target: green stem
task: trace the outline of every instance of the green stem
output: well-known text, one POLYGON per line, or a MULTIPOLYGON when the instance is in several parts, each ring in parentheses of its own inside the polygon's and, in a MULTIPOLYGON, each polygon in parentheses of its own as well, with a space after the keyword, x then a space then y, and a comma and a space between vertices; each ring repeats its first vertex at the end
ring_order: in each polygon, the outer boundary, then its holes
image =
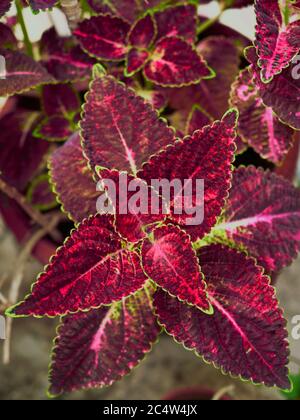
POLYGON ((30 40, 26 26, 24 19, 22 8, 20 0, 16 0, 16 5, 18 21, 21 27, 23 33, 24 39, 24 43, 26 47, 27 53, 31 58, 34 58, 34 54, 32 44, 30 40))
POLYGON ((218 15, 213 18, 207 20, 200 25, 199 26, 197 29, 197 35, 199 35, 208 29, 217 22, 218 22, 223 13, 223 9, 218 15))

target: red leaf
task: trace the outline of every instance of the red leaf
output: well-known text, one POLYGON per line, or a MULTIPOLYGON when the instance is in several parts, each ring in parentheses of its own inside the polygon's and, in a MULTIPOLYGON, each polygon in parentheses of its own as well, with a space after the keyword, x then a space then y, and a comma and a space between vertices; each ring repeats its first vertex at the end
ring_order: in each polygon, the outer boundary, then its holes
POLYGON ((259 90, 260 95, 265 105, 273 109, 281 121, 289 125, 296 130, 300 130, 300 113, 299 108, 300 86, 300 79, 297 74, 297 67, 293 64, 287 69, 283 70, 281 74, 277 75, 271 82, 267 84, 262 82, 260 76, 260 70, 257 64, 257 60, 256 49, 253 47, 249 47, 246 51, 246 57, 252 65, 252 69, 254 73, 254 80, 259 90))
POLYGON ((79 98, 77 94, 70 84, 57 84, 55 85, 48 85, 43 87, 42 92, 42 103, 43 109, 46 115, 51 116, 55 115, 58 116, 63 116, 67 118, 73 117, 79 111, 80 107, 80 103, 79 98))
POLYGON ((70 37, 66 38, 60 38, 56 33, 55 29, 53 28, 44 33, 41 42, 44 63, 48 71, 58 80, 63 83, 71 81, 78 81, 90 78, 92 71, 92 67, 95 63, 95 60, 84 53, 80 47, 74 44, 74 39, 70 37))
POLYGON ((279 308, 273 287, 269 283, 269 277, 263 276, 261 267, 256 266, 253 260, 231 249, 217 245, 202 248, 199 255, 201 264, 208 286, 208 294, 215 311, 213 316, 207 316, 196 308, 185 305, 161 290, 156 293, 154 301, 160 322, 175 339, 189 349, 193 350, 208 362, 221 369, 225 373, 271 387, 275 386, 286 389, 290 388, 290 383, 288 377, 288 347, 286 325, 282 312, 279 308))
MULTIPOLYGON (((162 215, 162 205, 157 210, 157 215, 152 211, 151 202, 151 198, 153 194, 157 195, 154 190, 149 187, 145 181, 123 172, 97 167, 96 170, 99 177, 102 181, 113 181, 115 188, 115 203, 112 202, 115 219, 115 226, 120 235, 130 242, 138 242, 147 235, 147 227, 165 219, 165 216, 162 215), (129 191, 130 182, 135 191, 129 191), (147 207, 143 208, 142 202, 146 203, 147 207)), ((108 197, 111 201, 113 198, 107 185, 105 182, 103 188, 106 191, 103 197, 108 197)), ((98 212, 101 213, 101 210, 98 206, 98 212)))
POLYGON ((149 292, 143 290, 115 305, 110 308, 102 308, 84 313, 78 313, 63 318, 55 344, 50 374, 50 392, 51 396, 57 396, 65 392, 72 392, 83 388, 85 389, 110 385, 124 376, 137 366, 151 349, 157 339, 160 332, 153 310, 149 292))
POLYGON ((283 69, 287 67, 293 58, 298 52, 300 48, 300 22, 298 21, 285 25, 278 0, 256 0, 255 5, 255 9, 257 21, 256 32, 256 43, 259 59, 258 65, 262 68, 261 73, 261 79, 265 82, 270 82, 274 76, 280 73, 283 69))
POLYGON ((93 175, 87 165, 87 162, 83 155, 79 134, 74 134, 64 145, 56 150, 52 155, 49 161, 51 182, 52 182, 59 200, 63 207, 62 210, 68 214, 70 218, 76 222, 80 222, 91 215, 96 214, 96 201, 99 194, 96 190, 96 184, 93 179, 93 175))
POLYGON ((136 48, 132 48, 129 52, 126 61, 126 66, 125 73, 127 77, 132 77, 134 74, 143 69, 149 57, 149 53, 145 50, 141 50, 136 48))
POLYGON ((10 185, 14 186, 22 192, 27 185, 37 173, 43 158, 48 151, 49 145, 47 142, 34 138, 32 133, 39 120, 39 114, 19 109, 9 114, 0 120, 0 169, 1 175, 10 185))
POLYGON ((167 127, 164 121, 160 120, 151 106, 129 89, 112 77, 98 77, 95 70, 95 77, 90 89, 84 109, 84 115, 81 124, 85 152, 90 161, 92 167, 99 166, 113 168, 126 171, 134 174, 150 156, 174 141, 174 133, 172 129, 167 127))
POLYGON ((146 278, 140 265, 140 256, 136 253, 122 248, 121 238, 113 230, 111 218, 99 215, 85 220, 58 251, 51 261, 45 272, 41 274, 32 289, 31 294, 26 297, 24 301, 7 311, 12 316, 54 316, 81 311, 106 305, 116 302, 140 289, 144 285, 146 278))
POLYGON ((53 83, 54 80, 42 65, 22 53, 15 51, 0 49, 0 54, 6 59, 6 71, 5 78, 0 79, 0 96, 9 96, 29 90, 41 85, 46 84, 53 83))
POLYGON ((270 272, 277 271, 290 264, 297 255, 300 249, 300 192, 292 184, 273 173, 251 167, 237 169, 234 174, 233 181, 224 217, 225 221, 215 229, 224 229, 229 237, 235 242, 248 250, 251 256, 257 258, 259 264, 270 272))
POLYGON ((224 117, 222 121, 218 121, 200 131, 196 131, 192 137, 187 137, 183 141, 179 141, 172 146, 168 147, 158 154, 150 158, 149 162, 144 165, 142 170, 138 172, 138 176, 150 185, 152 179, 164 180, 181 180, 182 186, 186 184, 187 179, 191 184, 192 196, 187 188, 177 193, 171 192, 171 217, 179 226, 190 234, 193 241, 203 237, 210 232, 222 210, 230 187, 231 173, 231 164, 233 160, 235 148, 234 144, 237 115, 236 111, 230 111, 224 117), (196 211, 198 205, 196 180, 204 180, 204 220, 202 224, 188 227, 187 222, 191 219, 192 210, 196 211), (178 200, 180 200, 183 194, 187 200, 183 215, 175 215, 178 200))
POLYGON ((44 119, 36 128, 33 133, 35 137, 44 139, 50 141, 64 141, 68 139, 72 135, 73 131, 69 121, 63 117, 57 116, 52 116, 44 119))
POLYGON ((293 143, 293 139, 294 131, 286 125, 282 124, 271 108, 264 105, 257 89, 253 81, 253 75, 250 69, 244 69, 240 74, 233 86, 231 96, 231 104, 239 109, 240 115, 238 127, 238 131, 244 141, 254 148, 262 157, 271 161, 277 165, 283 160, 293 143))
POLYGON ((122 60, 125 58, 127 51, 126 40, 130 27, 124 20, 110 15, 99 15, 85 20, 80 23, 74 33, 84 50, 91 55, 102 60, 111 60, 115 61, 122 60))
POLYGON ((130 31, 128 38, 128 43, 132 46, 139 48, 143 48, 147 49, 151 46, 156 36, 157 31, 154 18, 149 14, 148 14, 137 21, 133 26, 130 31))
POLYGON ((178 228, 170 225, 157 228, 149 239, 145 239, 142 250, 142 255, 143 267, 148 276, 161 287, 173 296, 190 305, 195 305, 204 312, 211 313, 211 306, 207 298, 206 291, 206 287, 196 254, 192 247, 190 237, 178 228))
POLYGON ((190 43, 194 42, 196 37, 197 15, 197 10, 196 5, 181 5, 169 6, 165 8, 161 11, 156 12, 154 16, 157 26, 157 38, 158 40, 165 37, 172 37, 177 36, 181 37, 190 43))
POLYGON ((51 186, 49 182, 49 178, 47 174, 43 174, 34 179, 29 188, 27 195, 27 200, 37 209, 42 211, 46 211, 56 207, 57 203, 56 198, 52 191, 51 186))
POLYGON ((192 46, 180 38, 176 37, 167 37, 161 39, 156 45, 156 47, 149 62, 146 66, 144 72, 146 78, 151 81, 161 86, 170 87, 182 86, 199 83, 199 80, 213 78, 215 74, 212 69, 207 66, 207 64, 198 53, 194 50, 192 46))

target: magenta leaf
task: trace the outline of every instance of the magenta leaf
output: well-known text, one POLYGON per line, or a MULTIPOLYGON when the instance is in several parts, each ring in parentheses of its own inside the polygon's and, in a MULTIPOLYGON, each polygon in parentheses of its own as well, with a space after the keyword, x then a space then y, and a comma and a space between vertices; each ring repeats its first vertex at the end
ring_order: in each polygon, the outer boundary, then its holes
POLYGON ((256 266, 254 260, 234 250, 218 245, 201 248, 199 255, 201 266, 207 282, 208 295, 214 309, 214 314, 210 316, 205 315, 195 307, 187 306, 160 289, 156 294, 154 300, 159 321, 173 337, 187 348, 193 350, 206 361, 221 369, 224 373, 270 387, 274 386, 285 389, 290 389, 290 384, 287 365, 289 356, 286 326, 282 311, 278 306, 274 289, 260 267, 256 266))
POLYGON ((274 76, 280 73, 283 69, 287 67, 293 58, 298 52, 300 48, 300 21, 293 22, 286 25, 284 21, 278 0, 256 0, 255 5, 255 9, 257 21, 256 32, 256 43, 259 59, 258 63, 261 68, 261 78, 263 82, 270 82, 274 76))
POLYGON ((25 316, 57 316, 98 307, 116 302, 142 288, 146 279, 140 264, 140 256, 135 252, 122 248, 121 238, 114 231, 111 218, 98 215, 85 220, 72 234, 62 247, 58 249, 57 253, 52 259, 45 272, 41 274, 32 289, 31 294, 26 297, 24 301, 9 310, 9 314, 16 317, 25 316))
POLYGON ((139 48, 143 48, 145 49, 149 48, 152 44, 156 36, 157 30, 155 21, 151 14, 147 14, 142 18, 137 21, 132 27, 128 36, 128 43, 132 46, 139 48))
POLYGON ((11 28, 3 23, 0 22, 0 44, 2 48, 9 49, 15 49, 17 44, 17 41, 13 32, 11 28))
MULTIPOLYGON (((166 218, 162 213, 162 205, 159 206, 155 215, 151 205, 151 200, 153 193, 159 198, 156 192, 148 186, 146 182, 124 172, 97 167, 96 170, 99 177, 103 184, 101 189, 105 191, 103 198, 109 198, 115 218, 115 226, 119 234, 127 240, 134 243, 139 241, 147 236, 147 230, 146 228, 158 222, 162 221, 166 218), (112 180, 115 186, 113 193, 115 197, 115 202, 113 201, 114 197, 111 195, 110 184, 112 180), (134 191, 129 191, 129 185, 134 188, 134 191), (144 208, 142 202, 147 203, 144 208), (109 185, 103 181, 109 181, 109 185)), ((106 200, 102 199, 102 203, 105 204, 106 200)), ((102 210, 98 208, 99 213, 102 210)), ((106 210, 103 205, 103 210, 106 210)))
POLYGON ((192 247, 192 244, 189 236, 177 227, 169 225, 158 228, 153 231, 152 235, 149 239, 145 239, 142 248, 142 258, 144 270, 150 278, 171 295, 190 305, 194 305, 206 313, 211 313, 212 308, 207 298, 206 291, 206 286, 196 254, 192 247))
POLYGON ((233 86, 231 96, 231 105, 238 108, 240 115, 238 126, 238 132, 246 143, 253 147, 255 151, 264 158, 269 160, 276 164, 282 162, 293 143, 293 139, 294 131, 288 126, 283 124, 273 112, 272 108, 265 106, 253 81, 253 77, 252 73, 249 69, 245 69, 240 74, 233 86))
POLYGON ((272 108, 281 121, 289 125, 296 130, 300 130, 300 115, 299 108, 300 86, 300 79, 297 73, 297 65, 291 63, 290 67, 284 70, 278 75, 268 84, 262 82, 260 76, 260 70, 257 64, 257 60, 256 49, 253 47, 249 47, 246 51, 246 57, 252 65, 252 69, 254 73, 254 80, 259 90, 260 95, 265 105, 272 108))
POLYGON ((96 75, 98 67, 96 67, 95 76, 86 99, 83 118, 81 124, 84 150, 90 161, 92 167, 99 166, 113 168, 135 174, 141 166, 152 154, 156 153, 163 147, 174 142, 174 133, 172 129, 167 127, 166 123, 158 118, 157 114, 149 104, 111 76, 96 75))
POLYGON ((9 114, 0 120, 0 172, 5 181, 11 185, 22 191, 38 172, 43 157, 47 154, 50 144, 42 140, 37 139, 33 137, 32 133, 34 129, 39 121, 39 114, 32 112, 19 109, 9 114))
POLYGON ((187 41, 187 42, 192 43, 195 41, 196 34, 197 16, 197 10, 195 5, 188 4, 190 5, 181 5, 169 6, 162 10, 155 13, 154 16, 157 26, 157 40, 166 37, 172 37, 176 36, 181 37, 187 41))
POLYGON ((43 174, 34 179, 29 188, 27 194, 27 200, 37 209, 42 211, 46 211, 56 207, 57 203, 56 198, 52 191, 51 186, 49 182, 49 178, 47 174, 43 174))
POLYGON ((131 48, 129 52, 128 53, 126 60, 126 67, 125 72, 126 76, 131 77, 136 73, 141 70, 142 70, 149 58, 149 52, 145 50, 141 50, 137 48, 131 48))
POLYGON ((147 10, 161 4, 161 0, 148 0, 144 1, 128 0, 109 0, 109 2, 106 0, 88 0, 90 7, 98 13, 110 13, 122 18, 131 23, 132 23, 142 14, 147 10))
POLYGON ((70 84, 56 84, 54 85, 47 85, 43 87, 42 92, 42 106, 44 111, 46 115, 51 116, 63 116, 67 118, 73 118, 74 114, 78 113, 80 108, 80 102, 77 94, 70 84))
POLYGON ((6 59, 6 69, 5 78, 0 79, 0 96, 9 96, 29 90, 44 84, 53 83, 54 80, 42 65, 31 58, 22 53, 15 51, 0 49, 0 54, 6 59))
POLYGON ((59 116, 52 116, 44 119, 40 123, 36 128, 33 133, 35 137, 44 139, 50 141, 64 141, 68 139, 72 134, 73 130, 70 124, 70 121, 63 117, 59 116))
POLYGON ((56 396, 81 389, 86 389, 111 385, 128 373, 141 362, 158 338, 160 330, 153 312, 152 301, 152 290, 142 290, 118 303, 114 304, 109 308, 104 307, 84 313, 79 313, 62 318, 62 323, 58 331, 58 336, 56 340, 50 372, 50 395, 56 396))
POLYGON ((96 190, 96 184, 93 179, 93 175, 91 171, 87 166, 87 162, 83 155, 79 134, 74 134, 64 145, 56 150, 49 159, 50 176, 54 189, 62 206, 62 210, 68 214, 70 218, 76 222, 80 222, 84 219, 92 215, 96 214, 96 201, 100 194, 96 190))
POLYGON ((190 115, 188 119, 186 130, 186 134, 192 135, 195 131, 200 130, 204 127, 212 123, 213 122, 210 116, 200 107, 196 105, 195 105, 192 110, 190 115))
POLYGON ((211 230, 222 210, 230 187, 231 175, 231 166, 234 156, 235 147, 234 142, 236 136, 235 129, 237 122, 237 112, 233 110, 225 115, 222 121, 218 121, 200 131, 196 131, 192 136, 177 142, 172 146, 166 148, 158 154, 151 157, 148 163, 144 165, 142 170, 138 172, 138 176, 150 185, 152 179, 175 181, 180 179, 182 187, 178 190, 174 188, 171 192, 170 210, 172 220, 178 224, 181 228, 191 235, 193 241, 201 238, 211 230), (204 219, 191 224, 191 213, 194 218, 197 206, 204 211, 204 219), (204 180, 204 193, 203 202, 198 202, 198 193, 197 180, 204 180), (186 202, 182 214, 175 214, 184 194, 186 202))
POLYGON ((92 56, 104 60, 111 60, 115 61, 122 60, 125 58, 127 51, 127 43, 126 39, 131 26, 126 22, 120 18, 114 17, 110 15, 99 15, 85 20, 80 23, 74 33, 84 50, 92 56))
POLYGON ((196 84, 203 79, 209 79, 214 77, 215 75, 214 71, 208 67, 205 61, 196 51, 192 46, 182 39, 178 37, 168 37, 160 39, 157 44, 149 62, 146 65, 144 72, 146 78, 156 84, 167 87, 185 86, 187 85, 196 84))
POLYGON ((34 12, 38 12, 41 10, 45 10, 53 8, 58 2, 58 0, 27 0, 27 1, 30 5, 33 11, 34 12))
POLYGON ((11 6, 12 2, 12 0, 0 0, 0 18, 2 18, 9 10, 11 6))
POLYGON ((247 250, 269 273, 276 272, 289 265, 298 254, 300 247, 300 192, 292 184, 275 174, 267 171, 251 167, 247 168, 240 168, 234 172, 233 182, 224 216, 224 222, 215 228, 225 230, 229 238, 247 250))

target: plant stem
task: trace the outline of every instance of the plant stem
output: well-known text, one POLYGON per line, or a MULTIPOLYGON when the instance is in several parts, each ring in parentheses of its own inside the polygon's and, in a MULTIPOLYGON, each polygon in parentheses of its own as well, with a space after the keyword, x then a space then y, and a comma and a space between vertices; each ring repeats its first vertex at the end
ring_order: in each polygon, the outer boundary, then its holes
POLYGON ((22 209, 27 213, 32 220, 42 227, 46 229, 46 230, 56 242, 61 242, 62 238, 59 232, 49 227, 49 219, 34 208, 27 202, 26 197, 21 194, 17 189, 7 184, 4 180, 0 178, 0 190, 9 197, 17 202, 22 209))
POLYGON ((32 44, 29 37, 26 25, 24 19, 23 12, 20 0, 16 0, 16 5, 18 21, 21 27, 23 33, 24 39, 24 44, 25 44, 28 55, 32 58, 34 58, 34 54, 32 44))

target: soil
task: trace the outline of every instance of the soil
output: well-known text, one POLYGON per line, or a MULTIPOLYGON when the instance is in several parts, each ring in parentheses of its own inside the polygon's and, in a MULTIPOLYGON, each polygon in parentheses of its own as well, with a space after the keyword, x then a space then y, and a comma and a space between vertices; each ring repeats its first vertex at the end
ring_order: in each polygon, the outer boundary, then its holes
MULTIPOLYGON (((172 390, 184 387, 199 386, 210 388, 215 392, 230 385, 234 386, 233 397, 240 400, 277 400, 282 398, 281 394, 276 390, 258 387, 223 376, 221 372, 206 364, 192 353, 186 350, 166 335, 162 335, 160 341, 155 347, 153 351, 133 373, 109 388, 80 392, 64 396, 63 399, 74 400, 82 399, 97 400, 120 400, 161 399, 172 390)), ((45 392, 48 386, 47 377, 47 371, 52 340, 55 335, 57 321, 46 319, 22 319, 14 321, 12 342, 11 363, 7 366, 3 366, 0 358, 0 400, 7 400, 25 399, 30 400, 42 400, 47 398, 45 392)), ((300 313, 300 295, 299 280, 300 260, 283 272, 278 281, 278 296, 285 311, 291 330, 291 321, 294 316, 300 313)), ((5 292, 10 283, 10 279, 19 250, 18 246, 10 234, 1 226, 0 231, 0 276, 6 273, 9 277, 1 291, 5 292)), ((28 262, 20 296, 24 296, 28 292, 30 285, 42 268, 38 263, 32 260, 28 262)), ((291 349, 293 358, 300 358, 300 341, 296 341, 291 338, 291 349)), ((295 373, 299 367, 292 363, 291 368, 295 373)), ((0 357, 2 357, 2 343, 0 343, 0 357)))

